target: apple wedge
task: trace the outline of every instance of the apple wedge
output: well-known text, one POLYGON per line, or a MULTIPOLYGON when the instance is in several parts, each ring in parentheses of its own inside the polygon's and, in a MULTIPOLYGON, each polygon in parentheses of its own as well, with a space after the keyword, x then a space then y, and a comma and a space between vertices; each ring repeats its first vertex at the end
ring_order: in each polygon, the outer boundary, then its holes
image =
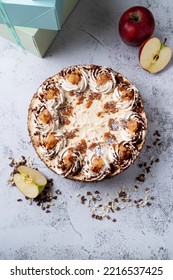
POLYGON ((18 167, 18 172, 20 173, 16 173, 14 176, 14 180, 15 184, 22 193, 26 196, 30 198, 34 198, 38 196, 43 190, 45 186, 47 183, 47 179, 38 171, 37 170, 27 166, 22 165, 18 167))
POLYGON ((160 43, 162 42, 158 39, 159 38, 154 37, 147 39, 141 46, 139 52, 139 61, 142 68, 150 72, 151 73, 155 73, 159 72, 166 67, 170 60, 171 60, 172 52, 171 48, 166 45, 165 46, 166 39, 164 43, 160 43))

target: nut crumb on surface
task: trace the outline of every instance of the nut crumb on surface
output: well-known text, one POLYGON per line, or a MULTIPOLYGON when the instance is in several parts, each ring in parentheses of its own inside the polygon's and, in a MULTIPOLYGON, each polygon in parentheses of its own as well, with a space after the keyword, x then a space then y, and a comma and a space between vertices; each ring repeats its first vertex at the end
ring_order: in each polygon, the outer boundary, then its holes
POLYGON ((115 194, 114 196, 111 196, 107 193, 102 194, 100 191, 87 191, 83 195, 82 192, 79 196, 79 193, 75 196, 80 197, 80 202, 85 206, 90 208, 91 217, 94 219, 99 220, 105 220, 103 219, 111 220, 111 221, 116 223, 117 219, 111 215, 115 215, 116 211, 120 211, 123 209, 134 206, 137 208, 148 206, 152 205, 151 201, 155 199, 154 198, 153 196, 146 196, 151 193, 150 192, 150 188, 146 187, 145 192, 141 190, 139 193, 139 187, 135 185, 133 188, 129 188, 128 190, 124 187, 119 188, 119 189, 115 194), (138 198, 132 198, 135 197, 138 196, 138 198))

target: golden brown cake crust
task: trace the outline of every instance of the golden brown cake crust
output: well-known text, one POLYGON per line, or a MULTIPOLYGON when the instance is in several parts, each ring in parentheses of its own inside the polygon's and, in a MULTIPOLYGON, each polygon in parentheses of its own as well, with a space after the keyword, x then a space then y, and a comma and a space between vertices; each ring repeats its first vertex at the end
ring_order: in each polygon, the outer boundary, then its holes
POLYGON ((70 179, 89 182, 101 180, 105 178, 114 176, 120 173, 132 164, 141 150, 145 140, 147 127, 147 118, 144 109, 144 104, 137 88, 129 81, 119 73, 107 67, 92 65, 79 65, 66 68, 52 77, 47 79, 39 88, 33 97, 29 107, 28 116, 28 128, 32 143, 38 155, 45 164, 57 174, 70 179))

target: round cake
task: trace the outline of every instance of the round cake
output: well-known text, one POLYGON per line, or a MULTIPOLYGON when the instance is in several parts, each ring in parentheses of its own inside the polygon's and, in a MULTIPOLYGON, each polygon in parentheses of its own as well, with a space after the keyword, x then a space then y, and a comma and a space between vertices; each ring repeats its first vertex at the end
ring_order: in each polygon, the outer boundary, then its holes
POLYGON ((105 178, 114 176, 122 172, 132 164, 141 150, 145 140, 147 127, 147 118, 144 109, 144 104, 138 89, 128 80, 119 73, 107 67, 92 65, 79 65, 66 68, 52 77, 47 79, 39 88, 33 97, 29 108, 28 119, 28 127, 31 139, 37 153, 47 166, 59 175, 71 179, 88 182, 93 181, 99 181, 105 178))

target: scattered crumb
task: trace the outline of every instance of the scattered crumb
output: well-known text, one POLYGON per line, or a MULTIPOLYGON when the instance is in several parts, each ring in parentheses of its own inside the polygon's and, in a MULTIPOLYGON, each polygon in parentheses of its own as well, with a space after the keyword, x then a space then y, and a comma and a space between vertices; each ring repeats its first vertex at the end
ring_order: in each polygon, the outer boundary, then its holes
POLYGON ((120 211, 128 207, 130 207, 134 206, 137 208, 148 206, 152 205, 151 201, 154 200, 154 196, 149 196, 150 192, 150 188, 147 187, 143 193, 138 191, 139 187, 135 185, 135 186, 126 190, 124 186, 119 189, 115 194, 115 196, 111 196, 107 193, 101 194, 98 190, 93 193, 90 191, 85 192, 85 194, 78 194, 77 197, 80 197, 80 203, 84 205, 85 206, 90 208, 91 216, 93 219, 100 220, 107 219, 113 222, 117 221, 115 217, 112 216, 115 215, 116 211, 120 211))
POLYGON ((136 181, 141 182, 141 183, 145 182, 146 178, 145 174, 138 174, 140 175, 136 177, 136 181))

